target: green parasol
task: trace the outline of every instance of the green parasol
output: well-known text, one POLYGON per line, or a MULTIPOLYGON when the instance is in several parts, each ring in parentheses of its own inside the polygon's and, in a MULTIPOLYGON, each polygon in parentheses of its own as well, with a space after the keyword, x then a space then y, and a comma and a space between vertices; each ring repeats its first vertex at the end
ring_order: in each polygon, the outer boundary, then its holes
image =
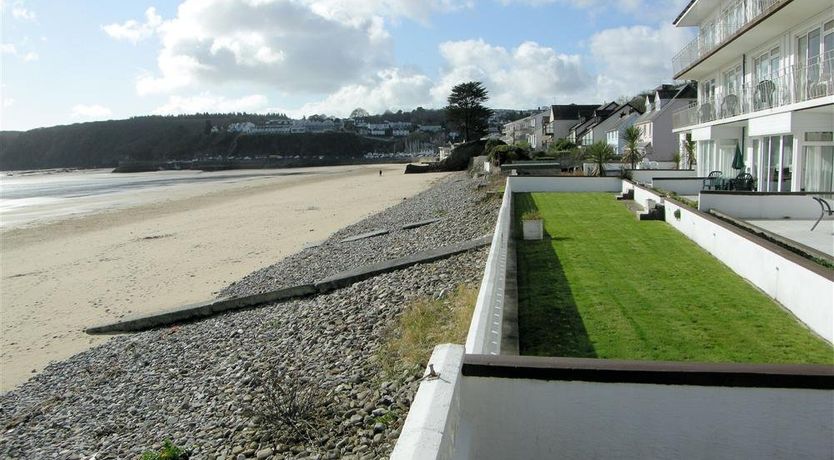
POLYGON ((743 156, 739 145, 737 145, 735 154, 733 159, 732 166, 733 169, 740 170, 744 169, 745 165, 743 156))

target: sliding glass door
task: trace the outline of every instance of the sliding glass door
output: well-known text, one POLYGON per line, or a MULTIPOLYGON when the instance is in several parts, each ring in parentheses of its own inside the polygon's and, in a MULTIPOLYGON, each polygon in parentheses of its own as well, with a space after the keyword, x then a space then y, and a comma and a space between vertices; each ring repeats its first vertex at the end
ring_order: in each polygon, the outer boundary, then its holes
POLYGON ((809 192, 830 192, 834 191, 834 145, 806 145, 803 148, 803 160, 804 164, 803 183, 803 190, 809 192))

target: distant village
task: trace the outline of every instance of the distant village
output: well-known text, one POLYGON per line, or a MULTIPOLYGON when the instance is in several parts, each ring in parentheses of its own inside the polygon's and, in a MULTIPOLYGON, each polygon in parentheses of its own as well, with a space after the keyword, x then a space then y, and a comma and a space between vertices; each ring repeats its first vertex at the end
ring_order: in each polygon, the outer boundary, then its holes
MULTIPOLYGON (((581 148, 603 140, 620 156, 624 153, 625 144, 623 133, 629 127, 636 126, 641 134, 639 148, 645 167, 675 167, 680 160, 678 156, 679 144, 677 137, 672 131, 672 114, 676 111, 694 104, 697 99, 697 89, 692 83, 662 85, 626 102, 611 102, 599 104, 569 104, 555 105, 520 111, 497 109, 490 118, 487 138, 499 139, 510 145, 525 145, 532 151, 547 151, 555 142, 564 141, 581 148)), ((268 120, 260 124, 249 121, 232 123, 223 128, 213 127, 214 133, 224 129, 228 132, 246 135, 259 135, 348 132, 362 136, 385 139, 420 137, 420 151, 426 154, 426 142, 433 144, 432 153, 442 159, 449 154, 453 145, 461 141, 460 133, 441 124, 421 124, 404 121, 368 121, 361 117, 342 119, 320 115, 300 119, 281 118, 268 120)), ((368 158, 403 155, 412 156, 413 152, 395 153, 367 153, 368 158)))

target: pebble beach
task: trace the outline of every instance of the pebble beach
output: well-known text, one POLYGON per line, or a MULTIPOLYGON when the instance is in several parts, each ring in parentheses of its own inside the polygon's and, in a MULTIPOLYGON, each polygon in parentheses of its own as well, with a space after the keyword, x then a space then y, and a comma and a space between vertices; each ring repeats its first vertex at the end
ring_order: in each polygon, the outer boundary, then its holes
MULTIPOLYGON (((323 295, 283 302, 162 329, 113 337, 98 346, 51 365, 19 387, 0 396, 0 455, 4 458, 135 458, 169 439, 191 452, 191 458, 221 459, 346 458, 387 458, 393 448, 424 369, 415 367, 395 376, 384 376, 377 356, 386 334, 408 304, 419 298, 442 298, 462 284, 478 287, 488 249, 481 248, 440 260, 384 274, 323 295), (311 435, 303 442, 271 428, 258 417, 258 409, 270 403, 269 380, 277 376, 293 376, 319 389, 325 402, 311 435)), ((288 256, 237 280, 218 292, 217 297, 244 295, 312 281, 350 268, 480 237, 492 231, 499 202, 488 197, 478 182, 461 173, 444 177, 430 188, 387 209, 336 232, 321 243, 288 256), (343 243, 344 238, 379 229, 391 230, 384 235, 343 243), (403 224, 438 217, 435 223, 403 231, 403 224)))

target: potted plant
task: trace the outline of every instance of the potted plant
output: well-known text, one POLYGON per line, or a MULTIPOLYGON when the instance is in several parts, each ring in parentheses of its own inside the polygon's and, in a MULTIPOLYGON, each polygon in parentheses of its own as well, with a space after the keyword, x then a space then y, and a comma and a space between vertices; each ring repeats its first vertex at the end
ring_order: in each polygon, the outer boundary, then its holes
POLYGON ((522 214, 523 232, 523 240, 539 240, 543 239, 543 220, 539 211, 535 210, 531 211, 527 211, 522 214))

